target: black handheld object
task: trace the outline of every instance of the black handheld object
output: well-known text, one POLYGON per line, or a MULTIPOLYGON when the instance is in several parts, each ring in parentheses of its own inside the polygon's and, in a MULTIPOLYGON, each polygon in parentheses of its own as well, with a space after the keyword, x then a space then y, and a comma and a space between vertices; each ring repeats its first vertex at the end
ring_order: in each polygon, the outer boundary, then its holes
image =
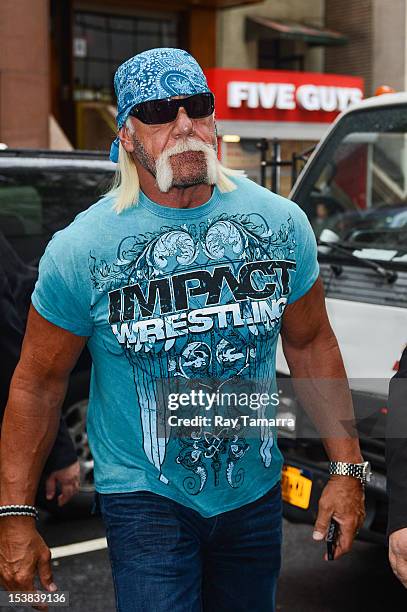
POLYGON ((335 552, 337 540, 339 533, 339 524, 335 519, 331 518, 327 536, 326 540, 327 544, 327 556, 329 561, 335 560, 334 559, 335 552))

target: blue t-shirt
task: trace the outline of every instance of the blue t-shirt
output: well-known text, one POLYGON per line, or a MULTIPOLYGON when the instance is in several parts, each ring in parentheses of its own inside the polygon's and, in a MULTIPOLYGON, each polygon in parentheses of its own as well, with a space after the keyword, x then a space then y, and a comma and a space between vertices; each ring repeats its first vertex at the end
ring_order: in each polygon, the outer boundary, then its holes
MULTIPOLYGON (((90 447, 94 458, 96 491, 103 493, 149 490, 193 508, 207 517, 241 506, 263 496, 281 477, 282 457, 276 443, 272 403, 254 414, 252 407, 239 407, 240 412, 255 418, 264 417, 257 428, 208 425, 208 420, 189 430, 169 426, 169 417, 178 414, 165 402, 169 390, 211 389, 211 394, 241 388, 241 381, 258 381, 257 391, 272 393, 275 388, 275 356, 284 307, 303 296, 315 282, 319 273, 315 237, 305 213, 294 203, 263 188, 248 179, 238 177, 236 190, 223 195, 215 186, 210 200, 196 208, 182 209, 159 205, 141 193, 138 205, 118 215, 113 209, 113 198, 105 197, 77 216, 70 225, 53 236, 40 262, 39 277, 31 300, 35 308, 47 320, 75 334, 88 337, 88 346, 93 361, 87 425, 90 447)), ((210 417, 215 413, 207 407, 194 413, 210 417)))

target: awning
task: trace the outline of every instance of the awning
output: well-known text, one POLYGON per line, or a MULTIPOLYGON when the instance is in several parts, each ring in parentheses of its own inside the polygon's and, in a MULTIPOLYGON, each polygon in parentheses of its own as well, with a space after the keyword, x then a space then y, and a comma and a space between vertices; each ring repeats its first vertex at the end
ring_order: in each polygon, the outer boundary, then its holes
MULTIPOLYGON (((224 8, 237 7, 235 6, 247 5, 258 4, 264 0, 204 0, 200 3, 204 5, 213 6, 220 9, 224 8)), ((197 4, 196 0, 192 0, 191 5, 192 3, 195 7, 197 4)))
POLYGON ((344 35, 338 32, 324 28, 297 23, 277 20, 259 16, 246 17, 246 40, 269 39, 277 39, 300 40, 312 46, 325 46, 342 45, 348 43, 348 38, 344 35))
POLYGON ((229 8, 244 5, 251 5, 258 4, 264 0, 181 0, 181 2, 178 1, 177 4, 183 4, 187 7, 195 8, 199 7, 204 8, 209 8, 218 9, 229 8))

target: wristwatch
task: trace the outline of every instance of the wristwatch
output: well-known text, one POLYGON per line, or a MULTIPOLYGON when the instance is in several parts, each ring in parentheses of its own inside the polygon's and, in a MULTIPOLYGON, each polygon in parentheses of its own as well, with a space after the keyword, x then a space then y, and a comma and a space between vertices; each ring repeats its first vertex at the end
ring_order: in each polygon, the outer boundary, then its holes
POLYGON ((329 475, 337 475, 350 476, 360 480, 362 483, 364 485, 371 480, 372 471, 371 470, 371 466, 368 461, 361 463, 356 463, 358 464, 336 461, 330 461, 329 464, 329 475))

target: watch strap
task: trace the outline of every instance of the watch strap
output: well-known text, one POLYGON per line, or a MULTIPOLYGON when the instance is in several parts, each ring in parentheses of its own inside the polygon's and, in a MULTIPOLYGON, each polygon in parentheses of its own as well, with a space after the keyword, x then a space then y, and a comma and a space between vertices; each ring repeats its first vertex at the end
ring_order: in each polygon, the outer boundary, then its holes
POLYGON ((364 484, 366 482, 365 473, 365 463, 361 463, 357 464, 344 462, 335 461, 331 461, 329 464, 329 474, 332 475, 350 476, 359 480, 364 484))

